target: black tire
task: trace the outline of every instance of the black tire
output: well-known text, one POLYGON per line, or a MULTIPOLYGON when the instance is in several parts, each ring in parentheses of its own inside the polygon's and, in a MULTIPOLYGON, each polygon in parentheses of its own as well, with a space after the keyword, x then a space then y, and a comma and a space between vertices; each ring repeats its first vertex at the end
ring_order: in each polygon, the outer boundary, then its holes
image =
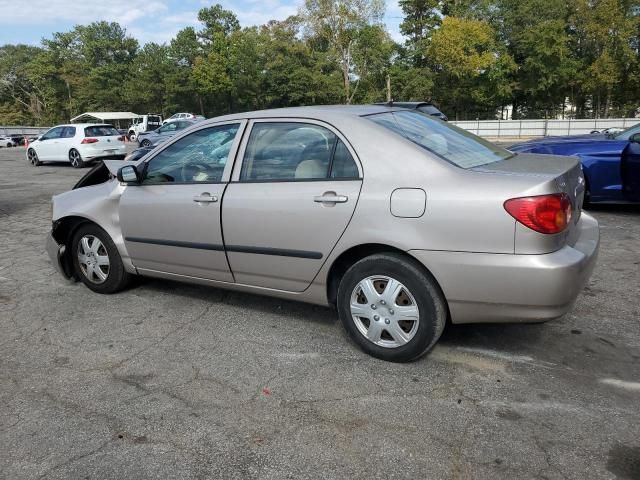
POLYGON ((101 228, 94 224, 85 224, 76 231, 72 239, 70 252, 75 274, 88 288, 95 292, 103 294, 110 294, 118 292, 127 287, 131 281, 133 275, 125 271, 120 255, 110 236, 101 228), (95 237, 100 241, 104 249, 100 253, 108 255, 109 263, 108 273, 106 271, 106 278, 100 283, 90 280, 84 270, 81 266, 78 254, 81 240, 86 236, 95 237))
POLYGON ((31 165, 36 167, 42 165, 42 162, 40 161, 36 151, 34 149, 30 148, 27 153, 28 160, 31 165))
MULTIPOLYGON (((351 338, 366 353, 383 360, 395 362, 405 362, 417 359, 429 351, 440 337, 445 327, 447 315, 446 301, 435 279, 415 261, 402 255, 394 253, 384 253, 370 256, 358 261, 348 269, 339 284, 337 302, 338 313, 344 327, 351 338), (399 281, 408 289, 418 308, 418 325, 413 336, 406 344, 392 348, 378 345, 369 340, 357 327, 350 308, 351 298, 361 280, 378 275, 388 277, 399 281)), ((394 310, 386 310, 387 314, 394 310)))
POLYGON ((146 139, 142 141, 140 145, 143 147, 147 148, 152 146, 151 142, 148 140, 146 139))
POLYGON ((68 154, 71 165, 75 168, 80 168, 84 167, 85 164, 79 152, 75 149, 71 149, 68 154))

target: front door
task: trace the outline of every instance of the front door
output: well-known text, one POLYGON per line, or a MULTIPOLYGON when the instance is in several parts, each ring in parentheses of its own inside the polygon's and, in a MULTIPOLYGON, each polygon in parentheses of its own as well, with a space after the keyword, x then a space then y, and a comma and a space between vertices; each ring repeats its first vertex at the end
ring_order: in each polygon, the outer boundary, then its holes
POLYGON ((626 200, 633 201, 640 201, 640 143, 631 140, 628 146, 623 152, 621 164, 621 171, 623 191, 623 195, 626 200))
POLYGON ((237 122, 199 129, 171 143, 139 167, 145 171, 141 185, 130 185, 125 188, 120 201, 120 219, 126 247, 134 265, 143 272, 148 271, 162 272, 186 276, 232 282, 233 277, 229 269, 224 250, 220 218, 221 203, 232 165, 228 159, 233 158, 237 145, 242 122, 237 122))
POLYGON ((328 126, 315 122, 261 120, 252 123, 251 131, 242 152, 242 164, 237 165, 224 197, 222 221, 228 258, 236 282, 290 291, 303 291, 311 283, 349 223, 357 202, 362 182, 360 172, 354 157, 338 134, 328 126))
POLYGON ((55 127, 48 131, 41 137, 36 149, 40 160, 60 160, 60 158, 56 156, 56 153, 59 149, 60 139, 64 131, 65 127, 55 127))

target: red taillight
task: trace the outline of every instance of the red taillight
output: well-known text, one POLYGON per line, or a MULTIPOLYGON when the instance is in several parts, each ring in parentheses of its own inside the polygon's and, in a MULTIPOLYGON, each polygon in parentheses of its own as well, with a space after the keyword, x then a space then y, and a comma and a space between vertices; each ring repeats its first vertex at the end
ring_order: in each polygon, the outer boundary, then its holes
POLYGON ((562 232, 569 225, 571 218, 571 202, 568 196, 564 193, 560 194, 556 194, 526 197, 516 198, 508 200, 504 203, 504 207, 517 221, 530 228, 538 232, 546 234, 554 234, 562 232))
POLYGON ((99 140, 95 138, 84 138, 81 142, 81 144, 88 144, 97 143, 99 140))

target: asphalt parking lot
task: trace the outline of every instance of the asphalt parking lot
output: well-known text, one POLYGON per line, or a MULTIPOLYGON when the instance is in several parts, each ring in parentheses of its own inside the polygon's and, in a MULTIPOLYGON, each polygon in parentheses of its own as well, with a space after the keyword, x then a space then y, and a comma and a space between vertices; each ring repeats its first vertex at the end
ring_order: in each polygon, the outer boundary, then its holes
POLYGON ((333 310, 269 298, 155 280, 142 280, 125 293, 100 297, 79 284, 65 283, 54 271, 44 251, 44 238, 50 226, 50 195, 68 190, 84 172, 63 164, 29 167, 22 149, 0 149, 0 479, 286 478, 515 479, 640 479, 640 208, 608 206, 592 210, 601 225, 602 241, 600 257, 594 275, 570 315, 543 325, 450 326, 431 354, 414 363, 397 365, 379 361, 360 352, 348 341, 333 310))

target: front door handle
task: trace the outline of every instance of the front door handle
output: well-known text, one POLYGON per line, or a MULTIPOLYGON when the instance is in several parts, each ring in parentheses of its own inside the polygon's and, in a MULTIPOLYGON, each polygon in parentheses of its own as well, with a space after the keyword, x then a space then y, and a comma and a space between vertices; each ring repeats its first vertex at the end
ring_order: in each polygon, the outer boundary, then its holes
POLYGON ((343 195, 337 195, 333 192, 328 192, 320 196, 314 197, 314 202, 319 203, 345 203, 348 201, 348 197, 343 195))
POLYGON ((218 201, 218 197, 217 196, 213 196, 209 193, 208 192, 204 192, 203 194, 197 195, 193 197, 193 201, 197 203, 214 203, 218 201))

